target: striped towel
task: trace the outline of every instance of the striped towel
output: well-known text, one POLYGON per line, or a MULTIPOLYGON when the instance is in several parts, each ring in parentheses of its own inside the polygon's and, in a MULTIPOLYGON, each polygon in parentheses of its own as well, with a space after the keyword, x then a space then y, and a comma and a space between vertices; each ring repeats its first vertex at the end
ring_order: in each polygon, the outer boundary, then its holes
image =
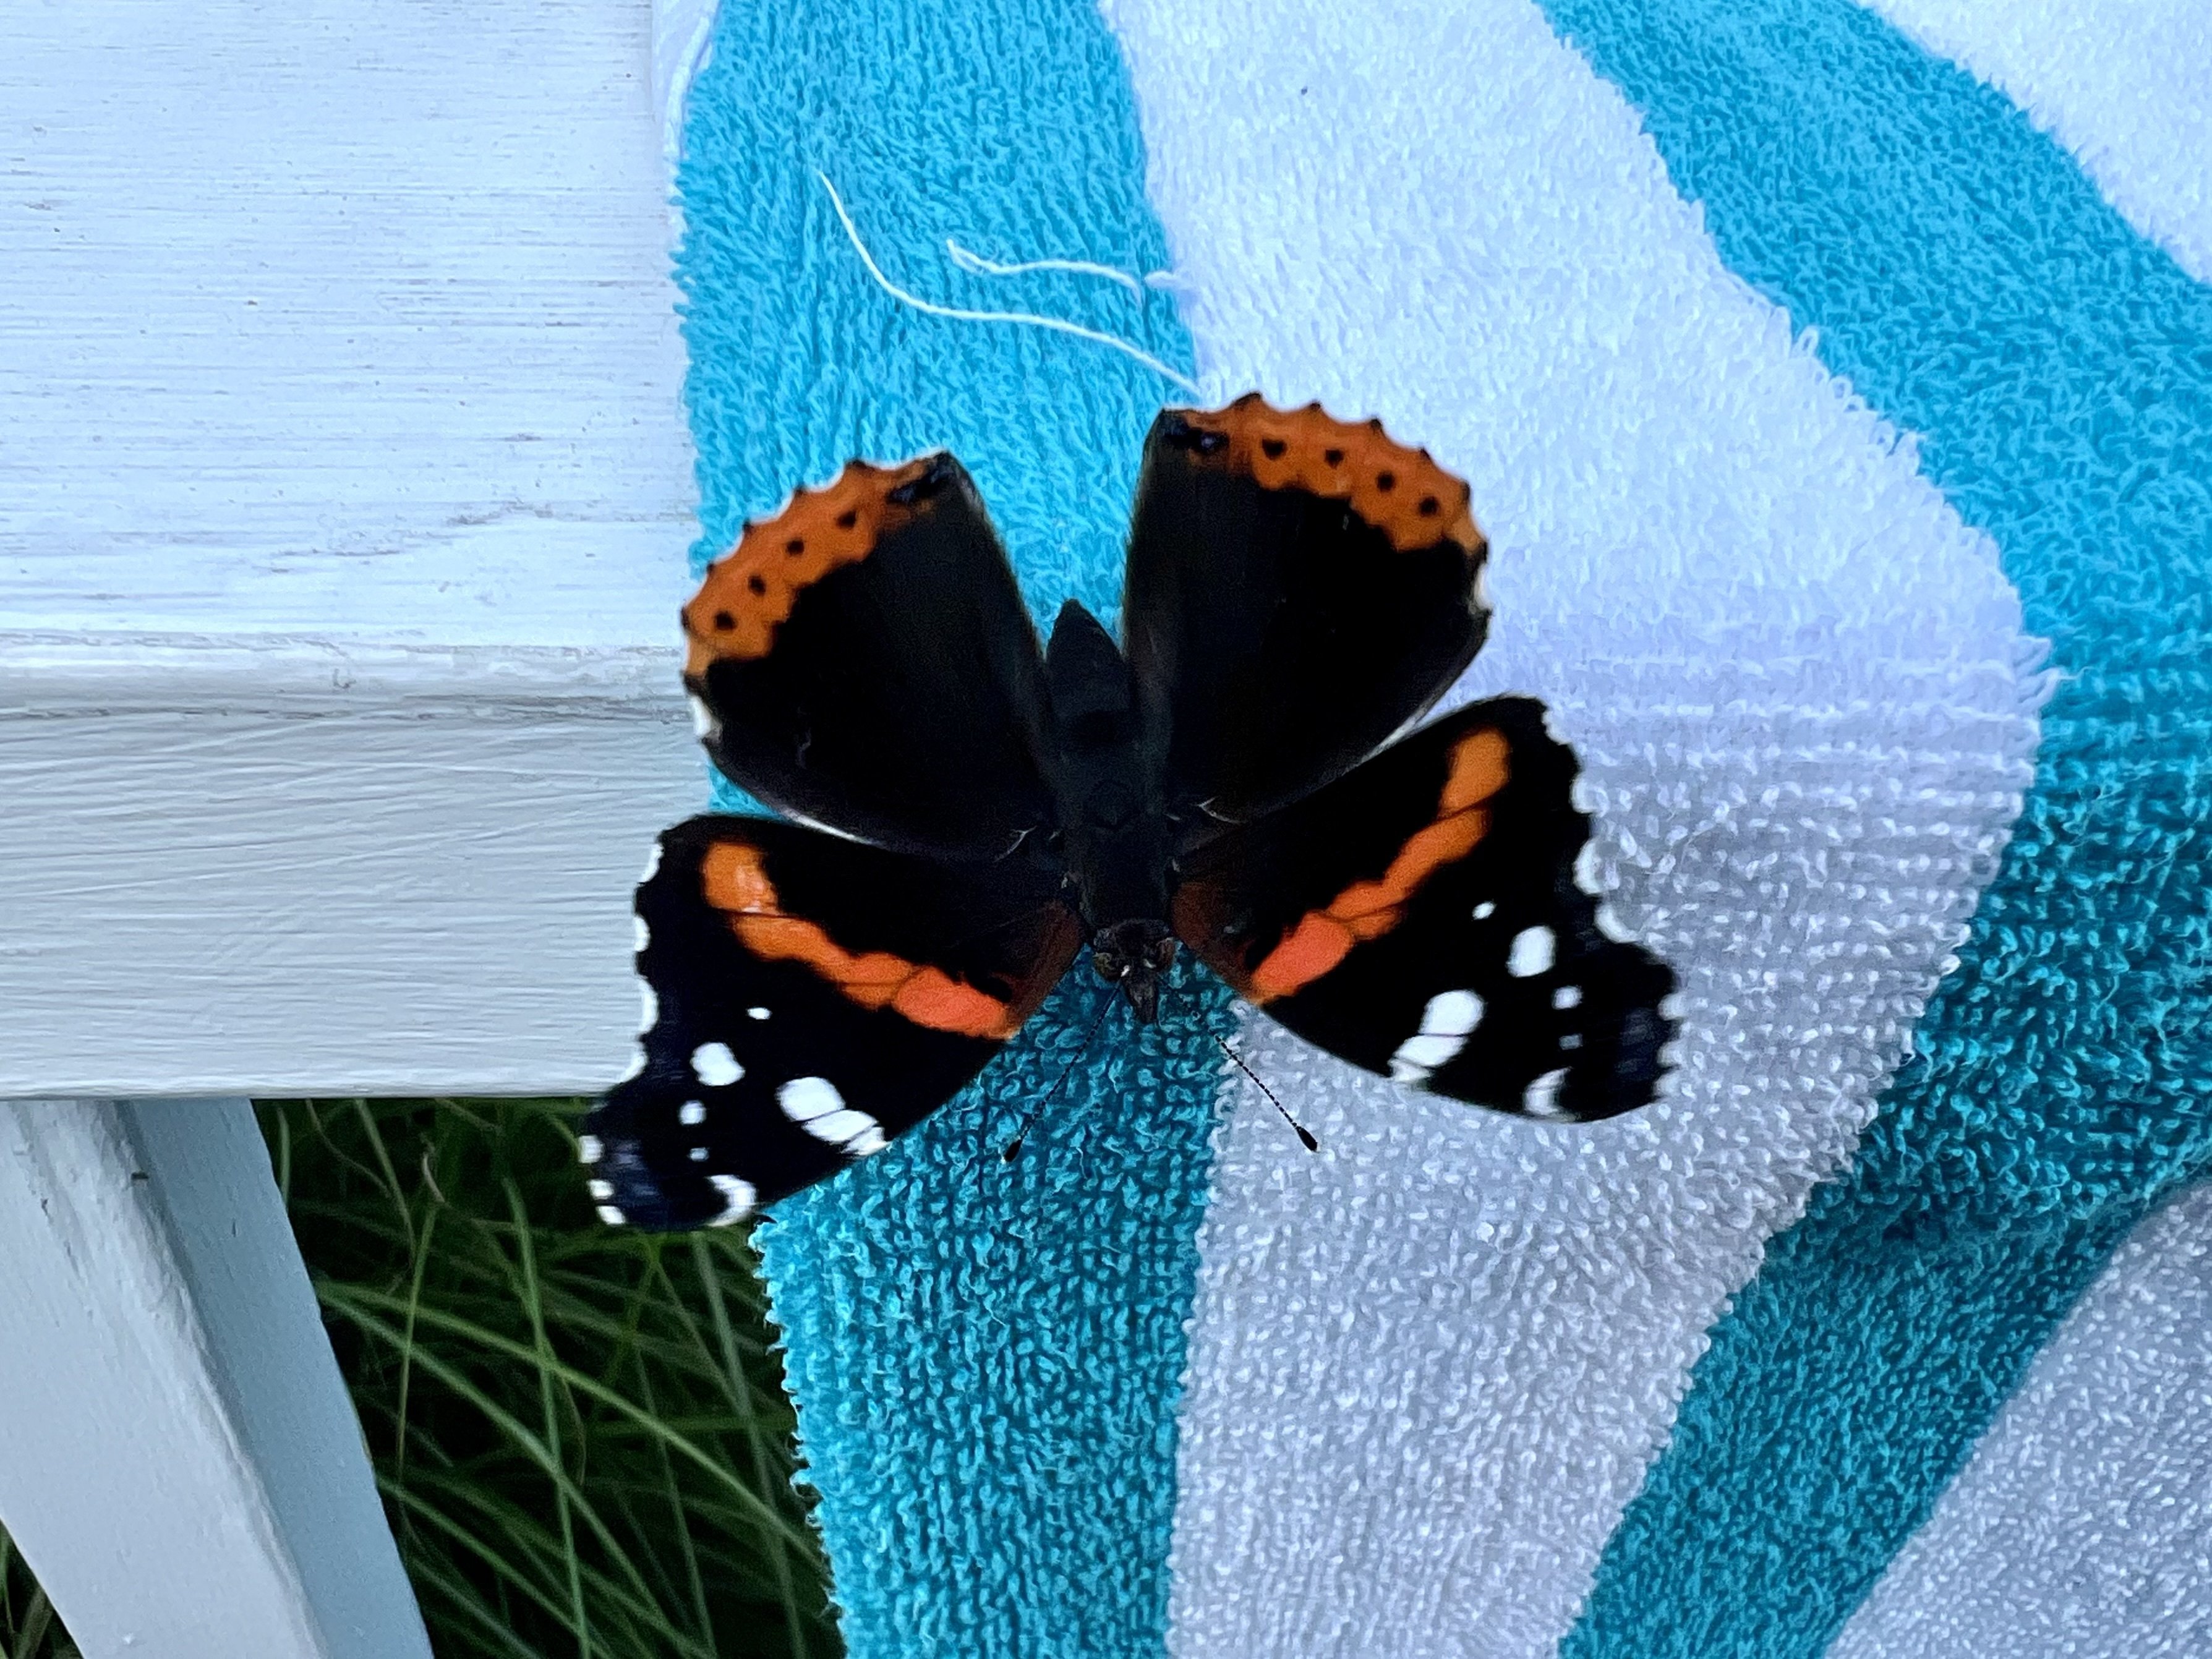
POLYGON ((1385 424, 1468 479, 1493 548, 1492 640, 1455 696, 1538 695, 1582 758, 1611 903, 1683 981, 1681 1064, 1652 1109, 1589 1127, 1498 1119, 1336 1065, 1186 972, 1155 1028, 1101 1042, 1011 1168, 985 1158, 1079 1048, 1094 994, 1066 987, 979 1084, 887 1153, 782 1205, 759 1231, 851 1653, 1073 1659, 2207 1653, 2212 1640, 2212 1191, 2190 1192, 2212 1142, 2212 10, 2189 0, 2073 8, 2042 0, 667 0, 702 567, 752 517, 848 459, 951 448, 976 477, 1041 618, 1071 595, 1112 617, 1139 443, 1162 403, 1219 404, 1248 389, 1385 424), (1219 1054, 1226 1036, 1322 1143, 1310 1156, 1219 1054))

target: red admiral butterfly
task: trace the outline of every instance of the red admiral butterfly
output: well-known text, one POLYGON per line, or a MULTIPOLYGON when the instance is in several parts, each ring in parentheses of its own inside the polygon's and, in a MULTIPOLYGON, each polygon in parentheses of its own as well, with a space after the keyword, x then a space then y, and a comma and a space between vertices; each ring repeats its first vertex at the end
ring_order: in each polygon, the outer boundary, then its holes
POLYGON ((667 831, 635 898, 647 1016, 641 1063, 589 1116, 582 1144, 605 1218, 658 1230, 732 1221, 882 1148, 957 1091, 1020 1028, 1081 951, 1146 1021, 1179 942, 1291 1030, 1348 1061, 1462 1102, 1544 1119, 1592 1121, 1650 1102, 1662 1073, 1671 971, 1624 936, 1577 876, 1590 823, 1571 802, 1574 757, 1547 733, 1540 704, 1510 696, 1468 706, 1382 748, 1449 689, 1485 638, 1484 541, 1465 484, 1381 429, 1269 406, 1254 393, 1220 411, 1164 410, 1146 441, 1127 550, 1122 647, 1079 605, 1064 605, 1044 653, 969 476, 944 453, 887 469, 860 463, 746 531, 684 611, 689 686, 714 765, 794 822, 707 815, 667 831))

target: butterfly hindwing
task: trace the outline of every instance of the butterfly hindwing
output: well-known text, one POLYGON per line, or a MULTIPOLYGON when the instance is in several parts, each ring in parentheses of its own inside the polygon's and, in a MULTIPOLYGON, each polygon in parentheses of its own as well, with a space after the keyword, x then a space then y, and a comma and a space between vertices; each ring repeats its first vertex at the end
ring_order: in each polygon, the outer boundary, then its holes
POLYGON ((611 1091, 583 1125, 596 1195, 615 1218, 653 1231, 731 1221, 875 1152, 934 1109, 979 1072, 1042 1000, 1073 957, 1080 930, 1051 875, 1024 863, 960 866, 895 854, 774 821, 711 815, 670 830, 635 901, 647 1014, 640 1070, 611 1091))
POLYGON ((1139 690, 1147 736, 1185 846, 1202 838, 1214 822, 1246 822, 1347 771, 1440 696, 1479 649, 1487 623, 1479 581, 1488 548, 1470 512, 1468 488, 1421 453, 1395 444, 1375 422, 1356 426, 1333 420, 1317 406, 1279 412, 1253 393, 1219 411, 1164 410, 1148 436, 1133 510, 1121 633, 1139 690))
POLYGON ((1582 1121, 1614 1115, 1652 1099, 1675 1024, 1663 1007, 1674 987, 1671 970, 1622 932, 1577 874, 1590 824, 1570 798, 1577 763, 1546 731, 1540 703, 1503 697, 1465 708, 1426 726, 1307 799, 1260 822, 1227 831, 1186 860, 1172 906, 1176 933, 1237 988, 1295 1033, 1347 1060, 1460 1101, 1544 1119, 1582 1121))
POLYGON ((1052 819, 1048 792, 1038 771, 1046 720, 1037 638, 1007 562, 968 473, 950 455, 936 454, 889 469, 854 461, 825 489, 799 491, 775 518, 748 526, 732 551, 712 566, 683 616, 688 650, 685 680, 699 709, 702 736, 720 770, 769 804, 793 816, 887 848, 946 858, 992 859, 1052 819))

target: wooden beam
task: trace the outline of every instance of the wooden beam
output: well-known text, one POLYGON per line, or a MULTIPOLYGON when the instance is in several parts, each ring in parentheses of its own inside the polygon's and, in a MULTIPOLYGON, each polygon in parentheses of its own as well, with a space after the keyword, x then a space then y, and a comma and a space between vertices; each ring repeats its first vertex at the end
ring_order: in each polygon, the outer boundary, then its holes
MULTIPOLYGON (((586 1091, 620 1073, 635 1024, 627 894, 654 832, 702 801, 705 784, 677 677, 677 626, 693 500, 668 250, 668 197, 650 0, 213 0, 187 9, 88 0, 0 9, 0 121, 15 207, 0 226, 0 1097, 586 1091)), ((671 14, 661 57, 680 66, 700 21, 671 14)))

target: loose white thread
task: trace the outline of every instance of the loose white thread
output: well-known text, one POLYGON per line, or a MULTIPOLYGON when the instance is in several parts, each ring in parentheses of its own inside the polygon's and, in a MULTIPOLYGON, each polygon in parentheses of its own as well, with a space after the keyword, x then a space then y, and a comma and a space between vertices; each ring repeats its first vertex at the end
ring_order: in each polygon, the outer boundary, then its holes
POLYGON ((827 192, 848 235, 871 276, 892 297, 926 313, 951 319, 1024 324, 1063 332, 1117 349, 1189 392, 1194 398, 1203 397, 1199 386, 1127 341, 1060 319, 1029 313, 984 312, 952 308, 927 301, 893 284, 873 260, 836 189, 825 174, 817 170, 817 175, 827 192))
POLYGON ((972 272, 998 276, 1013 276, 1046 270, 1098 276, 1120 284, 1141 301, 1144 288, 1138 278, 1116 268, 1086 261, 1051 258, 1011 264, 992 261, 965 248, 950 235, 945 239, 948 254, 956 264, 972 272))

